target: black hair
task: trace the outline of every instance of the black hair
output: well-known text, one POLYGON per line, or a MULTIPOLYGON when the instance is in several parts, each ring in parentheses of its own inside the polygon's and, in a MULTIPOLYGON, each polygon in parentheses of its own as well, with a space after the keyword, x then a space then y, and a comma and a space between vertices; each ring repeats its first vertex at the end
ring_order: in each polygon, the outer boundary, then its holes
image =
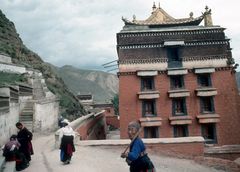
POLYGON ((20 122, 17 122, 16 125, 16 127, 24 125, 20 122))

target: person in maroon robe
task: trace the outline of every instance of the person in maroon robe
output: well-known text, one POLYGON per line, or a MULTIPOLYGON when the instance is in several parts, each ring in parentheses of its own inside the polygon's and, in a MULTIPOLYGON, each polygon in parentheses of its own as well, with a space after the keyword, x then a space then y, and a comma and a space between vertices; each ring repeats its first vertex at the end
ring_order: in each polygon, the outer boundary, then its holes
POLYGON ((31 132, 25 127, 24 127, 22 123, 18 122, 17 124, 16 122, 16 126, 19 130, 17 136, 17 138, 21 145, 19 149, 19 151, 23 153, 25 156, 28 162, 31 161, 31 155, 33 155, 33 149, 31 141, 32 140, 32 136, 33 136, 31 132))

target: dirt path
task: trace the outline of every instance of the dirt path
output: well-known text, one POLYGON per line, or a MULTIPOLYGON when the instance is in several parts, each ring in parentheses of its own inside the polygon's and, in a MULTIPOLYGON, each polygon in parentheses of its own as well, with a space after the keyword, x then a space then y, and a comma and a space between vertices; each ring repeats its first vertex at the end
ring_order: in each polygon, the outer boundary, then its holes
MULTIPOLYGON (((62 164, 59 159, 59 150, 55 148, 55 144, 54 135, 41 135, 35 134, 33 142, 35 154, 32 156, 32 160, 29 167, 22 172, 129 172, 128 167, 124 160, 120 158, 121 149, 114 147, 102 147, 76 146, 76 151, 73 156, 71 164, 67 165, 62 164)), ((150 157, 153 161, 156 167, 157 171, 162 172, 221 172, 223 171, 199 165, 189 160, 180 159, 158 156, 150 155, 150 157)))

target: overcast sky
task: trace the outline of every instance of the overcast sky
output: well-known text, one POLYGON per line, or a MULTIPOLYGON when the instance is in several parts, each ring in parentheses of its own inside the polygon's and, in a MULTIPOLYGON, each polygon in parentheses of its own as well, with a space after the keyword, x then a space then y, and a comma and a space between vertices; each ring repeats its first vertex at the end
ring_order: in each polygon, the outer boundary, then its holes
MULTIPOLYGON (((145 19, 150 15, 153 2, 152 0, 0 0, 0 8, 7 17, 14 22, 17 30, 25 45, 39 55, 45 61, 60 67, 64 65, 72 65, 79 68, 92 69, 103 69, 102 64, 112 61, 117 59, 116 46, 116 33, 120 31, 124 24, 121 19, 122 16, 132 20, 133 13, 139 19, 145 19)), ((188 17, 190 12, 194 12, 194 17, 200 16, 207 4, 212 10, 212 16, 214 25, 218 25, 227 28, 226 34, 231 40, 231 46, 233 49, 233 56, 238 64, 240 61, 240 15, 239 8, 240 4, 238 0, 160 0, 161 7, 172 16, 176 18, 181 18, 188 17)), ((157 5, 160 1, 155 1, 157 5)))

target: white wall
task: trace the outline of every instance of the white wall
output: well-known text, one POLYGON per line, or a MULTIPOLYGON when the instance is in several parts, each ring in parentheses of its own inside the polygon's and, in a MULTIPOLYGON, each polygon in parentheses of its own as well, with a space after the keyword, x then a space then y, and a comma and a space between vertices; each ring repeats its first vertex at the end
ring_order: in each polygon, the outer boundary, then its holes
POLYGON ((10 111, 5 113, 0 112, 0 146, 1 146, 7 142, 12 134, 16 134, 17 132, 17 128, 15 126, 16 122, 20 121, 19 120, 19 104, 17 103, 10 103, 10 111))
POLYGON ((4 64, 0 63, 0 71, 7 72, 19 73, 23 74, 21 73, 26 73, 26 68, 21 66, 18 66, 10 64, 4 64))
POLYGON ((58 127, 57 123, 58 125, 59 106, 59 102, 54 99, 46 99, 42 101, 40 101, 35 103, 34 109, 35 111, 34 122, 34 130, 37 131, 45 132, 46 131, 54 131, 58 127))
POLYGON ((0 54, 0 62, 7 63, 12 63, 11 57, 4 55, 0 54))

